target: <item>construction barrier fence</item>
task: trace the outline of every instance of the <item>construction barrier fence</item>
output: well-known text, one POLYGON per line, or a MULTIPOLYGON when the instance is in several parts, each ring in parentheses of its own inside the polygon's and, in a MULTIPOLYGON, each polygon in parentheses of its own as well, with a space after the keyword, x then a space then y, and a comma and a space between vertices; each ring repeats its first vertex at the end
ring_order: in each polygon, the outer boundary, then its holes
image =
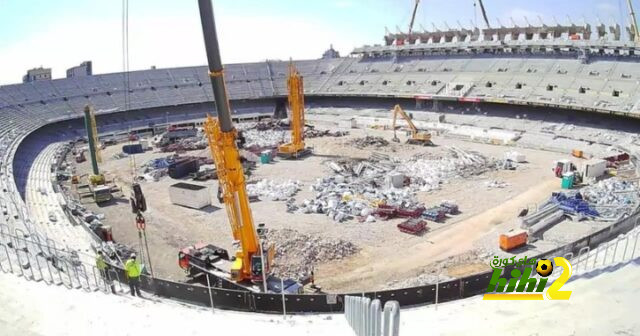
MULTIPOLYGON (((159 296, 208 307, 251 312, 276 313, 331 313, 344 312, 346 296, 368 298, 370 303, 378 300, 383 308, 388 302, 396 302, 401 306, 425 305, 451 301, 485 293, 491 276, 491 271, 481 273, 440 283, 408 288, 360 293, 338 294, 287 294, 261 293, 177 282, 143 275, 141 279, 141 289, 159 296)), ((12 273, 31 281, 41 281, 48 284, 92 292, 101 291, 105 293, 127 294, 128 290, 123 269, 113 266, 106 272, 97 271, 95 265, 81 262, 68 251, 56 248, 55 243, 47 239, 44 243, 17 230, 12 234, 7 227, 0 227, 0 272, 12 273)), ((640 255, 640 213, 636 213, 607 227, 559 248, 534 256, 549 259, 559 255, 571 261, 575 271, 583 271, 631 260, 640 255)), ((515 267, 506 267, 503 274, 507 274, 515 267)), ((215 284, 220 283, 212 276, 209 283, 215 284)))

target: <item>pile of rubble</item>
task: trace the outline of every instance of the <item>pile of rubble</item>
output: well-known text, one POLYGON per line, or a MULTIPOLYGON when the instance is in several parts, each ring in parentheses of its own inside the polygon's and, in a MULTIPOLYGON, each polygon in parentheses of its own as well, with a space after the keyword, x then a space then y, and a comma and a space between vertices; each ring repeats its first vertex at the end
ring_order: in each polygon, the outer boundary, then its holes
POLYGON ((267 240, 274 243, 276 247, 275 260, 273 268, 276 275, 282 277, 290 277, 296 279, 300 279, 311 273, 315 265, 333 260, 340 260, 350 256, 358 252, 359 248, 352 243, 341 239, 323 238, 317 236, 307 235, 291 229, 283 229, 279 230, 269 230, 267 233, 267 240))
POLYGON ((372 216, 374 208, 381 202, 392 206, 413 207, 419 205, 413 194, 408 188, 399 189, 389 188, 383 188, 373 179, 362 179, 358 180, 353 178, 347 179, 340 175, 335 175, 316 180, 316 184, 311 186, 311 190, 316 192, 315 199, 306 199, 298 207, 298 211, 304 213, 320 213, 325 214, 335 221, 340 222, 362 216, 366 221, 371 222, 375 220, 372 216))
POLYGON ((333 131, 333 132, 329 130, 318 130, 314 128, 310 127, 309 127, 305 129, 304 133, 304 137, 307 138, 326 137, 324 136, 337 137, 342 137, 347 135, 350 133, 347 131, 333 131))
POLYGON ((446 183, 452 179, 461 177, 464 178, 481 174, 496 167, 496 161, 487 158, 476 152, 465 151, 454 147, 447 148, 450 155, 438 158, 421 158, 404 162, 396 167, 395 172, 399 172, 411 177, 411 185, 421 191, 430 191, 439 189, 441 184, 446 183))
POLYGON ((408 209, 422 207, 415 197, 415 191, 429 191, 439 189, 440 185, 454 178, 480 174, 495 166, 495 162, 477 154, 450 147, 448 157, 437 159, 414 158, 404 161, 400 161, 383 154, 375 153, 366 161, 332 161, 327 164, 336 173, 331 176, 319 179, 311 187, 311 191, 315 191, 315 199, 305 199, 301 204, 295 205, 288 203, 288 212, 297 211, 303 213, 322 213, 339 222, 357 217, 370 223, 376 219, 372 215, 379 204, 408 209))
POLYGON ((245 139, 244 147, 274 148, 283 143, 290 141, 290 132, 283 130, 278 130, 270 129, 264 130, 252 129, 248 129, 241 132, 245 139))
POLYGON ((248 184, 246 188, 249 196, 256 196, 264 200, 282 201, 290 198, 296 194, 300 189, 301 185, 300 181, 289 180, 282 182, 277 182, 272 180, 262 179, 256 183, 248 184))
POLYGON ((595 184, 580 189, 580 193, 584 199, 598 211, 602 217, 616 217, 621 215, 625 212, 629 214, 636 210, 640 204, 640 191, 634 183, 625 181, 614 177, 609 179, 602 180, 595 184))
POLYGON ((356 138, 349 141, 349 144, 358 148, 363 149, 361 148, 372 147, 379 148, 384 147, 389 145, 389 142, 383 138, 378 136, 366 136, 364 137, 356 138))

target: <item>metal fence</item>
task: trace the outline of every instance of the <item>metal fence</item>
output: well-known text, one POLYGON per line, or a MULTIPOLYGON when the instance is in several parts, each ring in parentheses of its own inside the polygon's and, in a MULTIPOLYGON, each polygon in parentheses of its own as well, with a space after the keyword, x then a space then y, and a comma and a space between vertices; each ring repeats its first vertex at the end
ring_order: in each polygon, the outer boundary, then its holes
POLYGON ((111 282, 108 275, 99 271, 95 266, 80 261, 75 253, 60 249, 50 239, 43 243, 37 236, 31 236, 21 233, 20 229, 13 230, 15 234, 11 234, 6 227, 0 229, 0 270, 4 273, 12 273, 29 281, 43 282, 49 285, 65 286, 70 289, 81 289, 91 292, 100 291, 111 292, 111 282))
MULTIPOLYGON (((143 275, 141 279, 141 288, 145 291, 164 297, 209 307, 253 312, 280 313, 343 312, 346 306, 347 297, 361 297, 373 302, 379 301, 382 307, 388 302, 395 301, 401 306, 423 305, 451 301, 485 293, 491 276, 491 271, 441 283, 394 290, 347 294, 319 294, 285 295, 269 293, 257 293, 248 291, 175 282, 143 275)), ((31 281, 42 281, 48 284, 84 290, 89 292, 128 293, 123 269, 113 266, 105 275, 94 266, 82 261, 73 252, 58 248, 51 239, 43 242, 36 236, 31 237, 18 229, 11 233, 6 225, 0 225, 0 271, 7 273, 12 273, 31 281)), ((535 256, 537 258, 548 258, 563 256, 571 261, 576 272, 585 271, 617 264, 640 257, 640 217, 637 213, 608 227, 560 248, 535 256), (613 240, 606 242, 611 236, 618 236, 613 240)), ((209 284, 217 284, 219 279, 211 278, 209 284)), ((504 271, 508 275, 514 267, 506 267, 504 271)))
POLYGON ((357 336, 399 336, 400 314, 400 304, 396 301, 387 301, 384 306, 384 310, 381 310, 381 301, 377 299, 372 300, 366 297, 349 296, 345 296, 345 304, 344 315, 347 321, 357 336))

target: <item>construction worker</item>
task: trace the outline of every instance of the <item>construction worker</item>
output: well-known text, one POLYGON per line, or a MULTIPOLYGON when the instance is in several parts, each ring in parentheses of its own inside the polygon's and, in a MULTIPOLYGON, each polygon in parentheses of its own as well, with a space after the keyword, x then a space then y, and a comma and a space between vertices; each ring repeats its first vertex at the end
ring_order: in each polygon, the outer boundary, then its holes
POLYGON ((96 267, 99 271, 101 276, 104 280, 106 284, 106 285, 110 287, 113 294, 116 294, 115 286, 112 282, 109 273, 109 265, 106 261, 106 260, 102 251, 98 251, 97 253, 96 260, 96 267))
POLYGON ((96 257, 96 268, 99 270, 102 277, 106 279, 106 273, 108 266, 105 259, 102 251, 98 251, 96 257))
POLYGON ((140 263, 136 259, 136 254, 132 253, 128 260, 125 263, 125 274, 127 278, 130 288, 130 292, 132 296, 139 295, 137 296, 141 297, 140 286, 140 281, 141 267, 140 263))

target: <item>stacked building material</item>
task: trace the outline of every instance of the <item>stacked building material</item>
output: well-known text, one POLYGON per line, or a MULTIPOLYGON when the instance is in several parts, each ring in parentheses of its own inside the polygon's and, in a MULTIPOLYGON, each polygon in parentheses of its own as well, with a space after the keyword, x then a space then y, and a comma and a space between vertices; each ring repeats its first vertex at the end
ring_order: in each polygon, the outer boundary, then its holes
POLYGON ((564 211, 565 213, 585 216, 592 217, 598 217, 599 213, 595 210, 591 208, 587 202, 583 199, 580 193, 578 193, 571 195, 556 192, 552 194, 551 202, 558 204, 559 209, 564 211))
POLYGON ((418 219, 412 218, 406 221, 399 224, 397 226, 400 231, 403 232, 415 235, 420 235, 427 230, 427 225, 426 221, 418 219))

